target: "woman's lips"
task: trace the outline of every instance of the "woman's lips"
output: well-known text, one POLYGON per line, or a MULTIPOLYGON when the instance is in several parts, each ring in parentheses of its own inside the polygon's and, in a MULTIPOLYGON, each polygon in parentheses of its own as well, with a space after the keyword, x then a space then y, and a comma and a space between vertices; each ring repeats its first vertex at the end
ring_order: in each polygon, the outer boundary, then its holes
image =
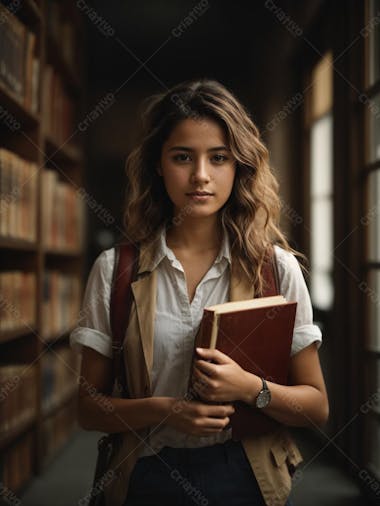
POLYGON ((188 194, 186 195, 192 199, 192 200, 199 201, 205 201, 209 199, 214 195, 210 194, 202 194, 204 195, 198 194, 188 194))

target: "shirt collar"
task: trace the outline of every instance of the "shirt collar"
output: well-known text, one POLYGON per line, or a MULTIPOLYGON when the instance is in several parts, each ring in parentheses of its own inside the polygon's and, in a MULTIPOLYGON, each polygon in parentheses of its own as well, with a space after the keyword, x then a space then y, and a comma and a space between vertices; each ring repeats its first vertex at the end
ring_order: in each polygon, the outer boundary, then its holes
MULTIPOLYGON (((175 256, 171 249, 167 246, 166 241, 166 227, 167 226, 163 225, 160 230, 159 236, 158 237, 156 250, 152 260, 151 270, 155 269, 165 256, 172 262, 170 263, 177 261, 175 256)), ((214 264, 221 262, 225 258, 231 266, 231 253, 228 234, 224 226, 223 227, 223 237, 221 247, 217 256, 214 262, 214 264)))

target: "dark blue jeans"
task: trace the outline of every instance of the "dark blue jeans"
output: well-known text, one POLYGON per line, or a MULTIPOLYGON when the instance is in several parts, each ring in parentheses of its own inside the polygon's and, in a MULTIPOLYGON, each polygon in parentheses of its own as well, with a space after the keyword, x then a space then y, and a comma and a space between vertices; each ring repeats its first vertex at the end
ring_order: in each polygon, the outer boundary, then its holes
MULTIPOLYGON (((265 506, 263 498, 247 457, 240 441, 229 440, 222 444, 199 448, 177 448, 165 447, 156 455, 141 457, 137 462, 131 474, 127 498, 124 506, 265 506)), ((287 506, 292 506, 288 500, 287 506)))

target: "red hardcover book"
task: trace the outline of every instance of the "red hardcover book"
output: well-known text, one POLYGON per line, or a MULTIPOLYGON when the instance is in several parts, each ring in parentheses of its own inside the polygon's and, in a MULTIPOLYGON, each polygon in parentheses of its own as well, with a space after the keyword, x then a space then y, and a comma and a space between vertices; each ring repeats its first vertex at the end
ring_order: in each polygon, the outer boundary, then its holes
MULTIPOLYGON (((245 370, 263 377, 269 381, 280 384, 287 384, 288 373, 297 302, 288 302, 282 295, 219 304, 205 308, 199 330, 195 339, 194 347, 217 349, 229 356, 245 370)), ((234 401, 235 411, 230 418, 230 425, 232 429, 232 438, 238 440, 247 435, 269 431, 277 422, 265 415, 256 408, 241 401, 234 401)), ((201 396, 194 389, 192 382, 192 369, 196 354, 194 350, 189 379, 189 388, 187 397, 200 400, 201 396)))

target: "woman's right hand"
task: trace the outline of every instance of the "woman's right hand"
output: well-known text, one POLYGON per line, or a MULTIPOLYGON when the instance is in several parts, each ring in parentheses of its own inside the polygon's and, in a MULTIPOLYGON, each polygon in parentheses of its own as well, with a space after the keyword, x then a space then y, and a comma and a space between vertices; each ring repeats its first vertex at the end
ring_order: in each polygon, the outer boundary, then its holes
POLYGON ((219 433, 228 425, 230 420, 229 416, 233 414, 235 409, 232 403, 226 403, 222 405, 207 404, 200 401, 187 400, 182 398, 168 398, 169 402, 168 409, 168 414, 165 423, 179 431, 192 435, 203 436, 209 436, 213 434, 219 433))

